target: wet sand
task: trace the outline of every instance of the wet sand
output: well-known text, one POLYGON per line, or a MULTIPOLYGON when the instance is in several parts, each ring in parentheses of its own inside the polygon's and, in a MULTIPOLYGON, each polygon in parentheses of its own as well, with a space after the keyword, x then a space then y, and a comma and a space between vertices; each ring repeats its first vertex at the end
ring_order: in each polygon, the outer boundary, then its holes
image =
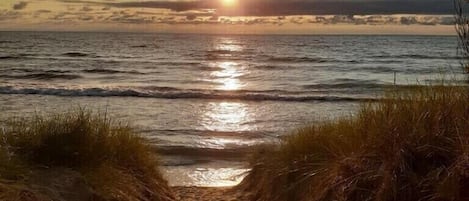
POLYGON ((249 201, 248 197, 250 197, 245 193, 241 192, 235 189, 227 187, 173 187, 173 190, 176 196, 176 200, 181 201, 249 201))

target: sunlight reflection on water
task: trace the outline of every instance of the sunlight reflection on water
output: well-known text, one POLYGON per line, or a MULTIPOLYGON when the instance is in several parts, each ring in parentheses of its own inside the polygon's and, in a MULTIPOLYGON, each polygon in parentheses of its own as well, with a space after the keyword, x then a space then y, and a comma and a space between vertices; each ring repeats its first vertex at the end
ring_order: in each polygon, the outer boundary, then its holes
MULTIPOLYGON (((221 161, 212 161, 210 167, 204 164, 200 164, 189 166, 174 167, 165 169, 165 174, 171 176, 172 185, 180 185, 217 187, 237 185, 244 177, 247 170, 245 164, 241 165, 225 164, 221 161)), ((246 103, 238 102, 217 101, 215 102, 208 102, 203 108, 199 117, 199 124, 204 130, 218 132, 235 132, 252 131, 258 128, 249 122, 254 121, 254 111, 250 111, 249 107, 246 103)), ((232 55, 243 51, 243 47, 235 39, 227 38, 223 38, 216 42, 214 48, 218 58, 222 58, 222 60, 213 61, 208 64, 211 68, 218 70, 211 72, 207 80, 215 84, 212 89, 218 90, 231 91, 235 92, 242 89, 247 85, 240 78, 250 72, 242 64, 231 59, 232 55)), ((199 136, 198 139, 191 138, 196 141, 192 144, 213 149, 226 149, 252 146, 259 141, 243 139, 243 136, 211 136, 207 132, 206 136, 199 136)))
POLYGON ((241 83, 241 81, 239 77, 244 75, 244 72, 240 71, 243 69, 237 63, 233 62, 223 62, 215 64, 222 70, 212 72, 211 76, 215 78, 215 82, 220 84, 217 88, 217 89, 222 90, 238 90, 242 88, 245 84, 241 83))
POLYGON ((231 132, 240 131, 249 131, 256 130, 256 125, 251 125, 248 123, 254 120, 253 113, 249 109, 248 105, 244 103, 238 102, 211 102, 207 104, 206 109, 201 118, 201 124, 206 130, 215 131, 227 131, 231 132))
POLYGON ((229 186, 238 185, 244 177, 244 173, 249 170, 247 169, 225 168, 198 168, 194 171, 189 173, 188 175, 197 185, 202 186, 211 186, 216 187, 229 186))
POLYGON ((213 78, 213 82, 219 84, 215 89, 222 90, 226 90, 228 91, 239 90, 246 86, 246 83, 241 82, 240 77, 248 73, 248 72, 244 67, 242 63, 234 61, 230 58, 235 54, 243 51, 243 46, 239 45, 235 39, 227 38, 223 38, 215 45, 215 49, 223 52, 219 53, 227 60, 220 62, 213 62, 208 65, 210 65, 219 68, 220 70, 212 72, 210 76, 213 78))
POLYGON ((249 170, 237 163, 231 164, 225 164, 224 167, 216 167, 220 165, 215 164, 211 164, 212 167, 204 166, 198 167, 188 166, 172 167, 168 168, 163 166, 162 168, 164 175, 170 176, 169 185, 174 186, 192 186, 215 187, 220 187, 233 186, 239 184, 246 175, 249 170), (230 167, 225 167, 229 165, 230 167))
POLYGON ((231 51, 242 51, 244 46, 240 45, 240 41, 236 40, 235 38, 227 37, 222 37, 224 38, 220 38, 220 39, 214 47, 220 50, 231 51))

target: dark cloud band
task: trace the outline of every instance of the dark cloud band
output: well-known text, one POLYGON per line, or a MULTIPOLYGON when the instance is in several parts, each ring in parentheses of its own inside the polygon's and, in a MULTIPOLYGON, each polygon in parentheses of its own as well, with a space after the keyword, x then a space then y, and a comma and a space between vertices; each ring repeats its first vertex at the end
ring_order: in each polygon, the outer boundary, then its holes
POLYGON ((232 9, 222 7, 220 1, 214 0, 180 1, 144 1, 134 2, 130 1, 124 2, 103 2, 91 1, 69 0, 61 0, 62 2, 99 4, 107 6, 123 8, 159 8, 170 9, 176 11, 184 11, 202 9, 217 9, 218 15, 238 15, 261 16, 296 15, 355 15, 384 14, 453 14, 453 5, 451 0, 357 0, 305 0, 301 1, 269 0, 240 0, 238 9, 232 9))
POLYGON ((20 10, 26 8, 26 7, 28 3, 26 2, 20 1, 22 2, 19 2, 13 5, 13 9, 16 10, 20 10))

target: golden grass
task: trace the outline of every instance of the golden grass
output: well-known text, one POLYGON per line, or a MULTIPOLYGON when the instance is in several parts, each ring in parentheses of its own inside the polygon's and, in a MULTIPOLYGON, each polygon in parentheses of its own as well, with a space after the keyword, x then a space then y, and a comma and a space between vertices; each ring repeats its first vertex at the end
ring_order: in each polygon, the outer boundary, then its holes
POLYGON ((158 170, 158 161, 152 150, 141 137, 137 136, 131 127, 125 124, 111 120, 106 114, 96 114, 87 110, 79 109, 68 113, 45 116, 36 115, 30 118, 18 119, 9 119, 4 124, 4 128, 0 133, 3 139, 0 144, 0 198, 6 196, 13 200, 16 189, 15 185, 28 186, 28 173, 37 169, 43 169, 64 168, 79 172, 83 177, 86 183, 92 188, 94 200, 151 201, 159 201, 172 200, 172 195, 165 181, 158 170))
POLYGON ((406 201, 429 200, 469 200, 469 90, 464 87, 421 87, 421 88, 388 93, 387 97, 377 103, 364 104, 357 115, 299 129, 279 146, 261 148, 251 162, 253 169, 239 187, 253 193, 254 200, 277 201, 309 201, 354 200, 358 201, 373 200, 381 201, 392 200, 406 201))

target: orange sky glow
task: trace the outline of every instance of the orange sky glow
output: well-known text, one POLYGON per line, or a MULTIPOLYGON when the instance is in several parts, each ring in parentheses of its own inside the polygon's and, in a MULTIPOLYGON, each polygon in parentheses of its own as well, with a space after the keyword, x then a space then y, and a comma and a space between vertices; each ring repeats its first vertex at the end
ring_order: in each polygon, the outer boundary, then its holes
POLYGON ((7 31, 23 30, 32 31, 105 31, 138 32, 198 33, 235 34, 416 34, 449 35, 454 34, 453 17, 450 13, 423 13, 357 14, 302 14, 306 12, 293 6, 290 10, 282 11, 273 6, 267 8, 261 7, 254 9, 243 6, 241 0, 218 0, 218 3, 205 6, 185 1, 180 5, 174 5, 176 1, 131 1, 127 2, 113 1, 48 0, 34 1, 2 0, 0 4, 0 30, 7 31), (269 9, 280 14, 291 11, 293 15, 274 15, 263 11, 269 9))

